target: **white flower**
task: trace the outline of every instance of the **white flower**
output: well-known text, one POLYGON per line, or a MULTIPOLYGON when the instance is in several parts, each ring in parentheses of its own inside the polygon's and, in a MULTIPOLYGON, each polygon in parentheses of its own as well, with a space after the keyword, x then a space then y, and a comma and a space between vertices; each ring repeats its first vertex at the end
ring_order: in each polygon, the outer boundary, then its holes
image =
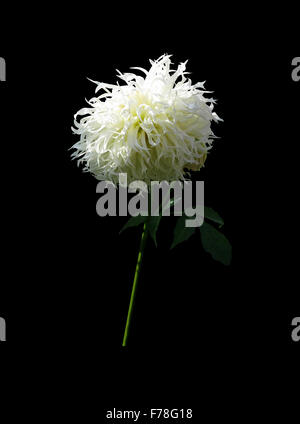
POLYGON ((118 184, 119 173, 127 173, 128 183, 135 180, 142 180, 148 184, 152 181, 167 181, 184 180, 188 174, 186 170, 198 170, 203 166, 214 137, 211 127, 211 121, 221 120, 213 111, 214 99, 205 99, 204 83, 192 84, 191 80, 185 77, 186 62, 180 64, 176 70, 169 69, 172 63, 169 55, 164 55, 155 61, 150 60, 151 68, 147 71, 141 68, 135 68, 145 73, 144 77, 131 73, 122 74, 118 71, 118 77, 124 81, 125 85, 114 85, 97 82, 96 93, 101 90, 105 91, 100 96, 92 98, 88 103, 91 107, 82 109, 75 115, 75 128, 72 128, 74 133, 80 135, 80 139, 73 147, 75 151, 72 156, 99 180, 108 180, 118 184), (77 115, 85 115, 78 122, 77 115))

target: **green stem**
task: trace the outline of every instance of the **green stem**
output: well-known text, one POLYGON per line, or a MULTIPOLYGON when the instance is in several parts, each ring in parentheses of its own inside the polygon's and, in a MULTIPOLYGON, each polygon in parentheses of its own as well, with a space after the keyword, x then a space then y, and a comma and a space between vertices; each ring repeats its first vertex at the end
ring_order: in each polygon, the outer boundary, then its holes
POLYGON ((141 239, 139 251, 137 261, 134 278, 130 301, 129 306, 126 324, 124 333, 122 346, 125 347, 127 346, 128 333, 129 333, 130 326, 132 315, 135 298, 137 285, 141 268, 143 257, 145 247, 148 236, 148 232, 147 225, 148 224, 144 223, 143 231, 141 239))

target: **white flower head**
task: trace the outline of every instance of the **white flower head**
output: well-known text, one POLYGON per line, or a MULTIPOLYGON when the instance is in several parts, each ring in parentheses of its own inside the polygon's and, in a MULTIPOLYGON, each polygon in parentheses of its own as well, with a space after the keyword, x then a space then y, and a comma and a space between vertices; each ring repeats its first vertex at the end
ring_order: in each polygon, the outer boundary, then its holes
POLYGON ((79 135, 80 139, 73 147, 75 151, 72 156, 99 180, 108 180, 118 184, 119 173, 127 173, 128 183, 139 179, 148 184, 152 181, 168 181, 183 180, 189 175, 187 170, 198 170, 203 166, 214 137, 211 127, 211 121, 221 120, 213 111, 214 99, 205 98, 204 82, 192 85, 191 80, 186 78, 186 62, 180 64, 176 70, 171 69, 170 55, 164 55, 155 61, 150 60, 151 66, 149 71, 142 68, 131 68, 143 72, 144 76, 117 71, 119 77, 126 85, 115 85, 97 82, 96 93, 103 89, 102 94, 88 101, 90 107, 79 110, 75 116, 75 128, 72 128, 74 133, 79 135), (78 121, 77 116, 84 116, 78 121))

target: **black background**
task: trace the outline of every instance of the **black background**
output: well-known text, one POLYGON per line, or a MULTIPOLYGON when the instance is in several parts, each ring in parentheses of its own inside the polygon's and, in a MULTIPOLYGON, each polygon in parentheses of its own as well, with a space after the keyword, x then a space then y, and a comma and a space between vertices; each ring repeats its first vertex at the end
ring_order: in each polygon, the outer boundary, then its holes
POLYGON ((28 356, 47 373, 59 361, 64 371, 57 381, 82 379, 89 386, 88 379, 104 392, 99 400, 95 391, 90 392, 91 411, 95 411, 97 401, 101 417, 105 407, 129 408, 133 405, 156 406, 154 399, 163 407, 184 407, 192 404, 198 416, 207 408, 213 417, 216 412, 211 407, 216 401, 225 414, 231 414, 232 403, 225 402, 225 393, 243 397, 238 388, 251 378, 261 387, 282 377, 293 379, 299 347, 290 338, 292 317, 299 316, 299 293, 297 273, 297 249, 292 241, 297 239, 298 124, 300 83, 291 81, 292 58, 299 55, 294 46, 293 24, 285 32, 276 23, 253 17, 247 23, 232 16, 220 25, 191 12, 163 14, 140 10, 139 20, 129 6, 128 12, 117 11, 83 14, 83 19, 50 14, 18 28, 16 21, 4 34, 6 43, 0 53, 7 60, 7 82, 1 84, 3 253, 3 276, 1 285, 0 314, 7 322, 7 342, 4 349, 24 369, 24 356, 28 356), (224 232, 233 245, 233 260, 229 268, 215 262, 202 249, 198 235, 170 252, 173 220, 166 217, 158 233, 158 249, 149 240, 139 286, 129 346, 125 350, 121 345, 141 230, 137 228, 118 234, 127 218, 100 218, 96 213, 96 180, 81 171, 70 158, 69 148, 77 141, 71 130, 74 114, 94 93, 94 86, 87 78, 116 83, 115 68, 125 73, 132 66, 149 67, 148 59, 155 59, 164 53, 172 54, 174 64, 189 59, 188 68, 193 82, 206 80, 206 88, 213 91, 217 100, 216 111, 225 121, 213 127, 218 139, 198 179, 205 180, 205 202, 219 212, 225 221, 224 232))

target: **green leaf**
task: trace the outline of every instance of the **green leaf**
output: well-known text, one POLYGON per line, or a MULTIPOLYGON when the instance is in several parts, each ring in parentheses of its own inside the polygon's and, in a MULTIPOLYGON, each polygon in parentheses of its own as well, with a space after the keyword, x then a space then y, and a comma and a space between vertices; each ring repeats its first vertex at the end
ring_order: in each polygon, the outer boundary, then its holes
POLYGON ((162 216, 160 215, 158 216, 149 216, 149 218, 147 222, 148 231, 154 242, 156 247, 157 247, 156 235, 162 216))
POLYGON ((223 220, 218 213, 211 208, 209 207, 204 207, 204 218, 212 221, 218 224, 219 224, 219 228, 223 226, 224 225, 224 221, 223 220))
POLYGON ((135 227, 139 225, 144 223, 147 219, 149 217, 145 216, 143 216, 139 215, 135 217, 131 217, 123 227, 120 231, 119 234, 120 234, 126 229, 131 227, 135 227))
POLYGON ((195 231, 196 227, 185 227, 185 221, 187 217, 184 215, 177 219, 177 222, 175 227, 174 232, 173 242, 170 248, 171 249, 172 249, 179 244, 186 240, 188 240, 195 231))
POLYGON ((142 216, 140 215, 135 217, 131 217, 123 227, 120 232, 119 234, 120 234, 125 230, 128 228, 133 227, 140 226, 138 225, 145 223, 147 220, 147 226, 149 233, 155 244, 157 248, 157 244, 156 235, 162 216, 161 215, 157 216, 142 216))
POLYGON ((182 201, 182 199, 181 198, 177 198, 176 200, 173 198, 171 199, 167 202, 161 204, 160 207, 160 214, 162 215, 166 210, 166 209, 170 208, 175 205, 180 201, 182 201))
POLYGON ((226 237, 214 227, 210 224, 204 222, 200 229, 201 239, 204 250, 211 254, 214 259, 224 264, 224 265, 228 265, 231 263, 232 253, 232 248, 230 243, 226 237))

